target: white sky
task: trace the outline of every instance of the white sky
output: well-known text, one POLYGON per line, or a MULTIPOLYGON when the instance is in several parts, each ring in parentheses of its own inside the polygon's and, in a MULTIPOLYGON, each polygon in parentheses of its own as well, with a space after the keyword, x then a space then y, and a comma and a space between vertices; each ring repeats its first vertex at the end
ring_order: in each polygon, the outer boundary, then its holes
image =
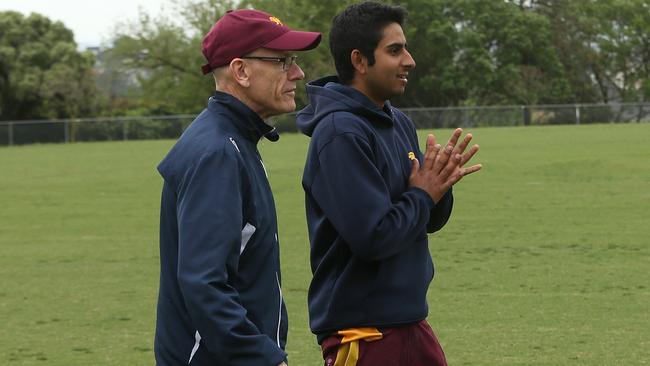
POLYGON ((80 49, 90 46, 99 46, 102 42, 106 42, 110 39, 114 29, 120 22, 137 20, 140 8, 150 15, 157 15, 172 8, 172 4, 167 0, 50 0, 0 0, 0 11, 13 10, 27 15, 32 12, 36 12, 46 16, 51 19, 63 22, 65 26, 74 32, 75 39, 80 49))

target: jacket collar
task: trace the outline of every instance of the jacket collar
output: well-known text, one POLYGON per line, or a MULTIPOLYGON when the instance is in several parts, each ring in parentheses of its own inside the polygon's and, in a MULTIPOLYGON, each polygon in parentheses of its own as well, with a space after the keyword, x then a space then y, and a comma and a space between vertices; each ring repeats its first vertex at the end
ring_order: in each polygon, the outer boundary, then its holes
MULTIPOLYGON (((268 134, 275 134, 275 128, 265 123, 263 119, 246 105, 238 99, 231 95, 220 91, 215 91, 215 94, 208 100, 208 110, 214 113, 225 110, 235 117, 230 120, 235 127, 248 139, 256 143, 264 136, 268 134)), ((274 141, 270 136, 270 140, 274 141)))

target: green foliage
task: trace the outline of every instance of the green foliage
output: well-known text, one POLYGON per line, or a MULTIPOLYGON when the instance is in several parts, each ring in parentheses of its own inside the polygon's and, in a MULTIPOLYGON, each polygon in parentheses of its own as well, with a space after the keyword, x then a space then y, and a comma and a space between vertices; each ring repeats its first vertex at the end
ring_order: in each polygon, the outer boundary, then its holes
MULTIPOLYGON (((550 23, 545 17, 505 2, 490 2, 435 0, 411 0, 398 2, 410 11, 406 29, 410 49, 418 64, 405 96, 395 100, 399 106, 436 106, 474 104, 522 104, 559 103, 569 99, 569 88, 563 69, 552 43, 550 23)), ((353 1, 316 2, 305 0, 248 0, 239 6, 257 8, 274 14, 291 27, 323 32, 323 41, 317 50, 301 53, 299 61, 309 80, 335 72, 328 49, 328 34, 332 18, 353 1)), ((119 39, 115 49, 127 50, 121 54, 141 57, 140 66, 148 70, 143 79, 144 99, 170 90, 172 76, 187 73, 187 69, 169 69, 167 75, 152 75, 164 60, 174 59, 171 55, 163 57, 143 54, 141 49, 166 49, 161 35, 167 30, 177 34, 173 25, 162 20, 153 21, 145 17, 138 27, 131 29, 124 38, 139 40, 128 46, 119 39), (142 31, 153 27, 158 31, 142 31)), ((207 31, 209 21, 213 22, 220 16, 218 11, 213 17, 205 16, 207 8, 217 9, 223 12, 228 6, 218 7, 199 1, 183 7, 186 11, 183 15, 195 35, 207 31)), ((205 91, 188 81, 188 92, 173 90, 182 97, 187 96, 188 103, 198 101, 197 108, 203 105, 205 91)), ((186 47, 191 44, 199 45, 199 36, 190 42, 177 40, 173 43, 182 45, 184 59, 197 59, 192 64, 198 65, 203 61, 196 48, 186 47)), ((298 107, 304 106, 308 101, 301 87, 297 96, 298 107)), ((154 99, 168 106, 179 104, 164 98, 154 99)), ((190 75, 199 75, 197 71, 190 70, 190 75)))
POLYGON ((650 0, 591 0, 585 1, 547 0, 534 2, 532 9, 550 20, 554 34, 554 44, 563 65, 574 96, 573 100, 580 102, 600 102, 607 103, 611 101, 636 102, 649 100, 650 95, 644 87, 650 78, 650 19, 647 15, 650 11, 650 0))
POLYGON ((650 80, 650 21, 648 21, 650 12, 650 3, 646 0, 603 0, 596 9, 600 28, 602 33, 595 46, 602 51, 600 60, 604 71, 604 76, 622 101, 650 101, 650 96, 644 88, 644 84, 650 80))
MULTIPOLYGON (((437 273, 428 294, 430 320, 452 365, 639 365, 650 358, 648 304, 650 300, 648 265, 650 228, 647 224, 650 174, 648 137, 650 124, 483 128, 471 130, 482 149, 475 158, 485 169, 455 186, 454 213, 443 231, 430 236, 430 246, 437 273)), ((4 320, 0 334, 0 365, 151 365, 159 266, 158 231, 161 179, 155 168, 174 141, 154 141, 66 144, 0 148, 0 203, 0 276, 0 319, 4 320)), ((262 142, 260 148, 270 178, 277 205, 283 276, 283 288, 290 316, 288 348, 290 364, 307 366, 323 364, 315 338, 309 331, 306 300, 310 278, 309 247, 301 179, 308 139, 298 134, 283 134, 278 143, 262 142)), ((446 140, 451 130, 437 131, 435 136, 446 140)), ((418 131, 422 141, 428 131, 418 131)))
MULTIPOLYGON (((392 101, 402 107, 633 102, 650 101, 650 0, 509 0, 505 1, 449 0, 387 0, 383 2, 403 5, 410 12, 405 29, 409 49, 417 63, 405 95, 392 101)), ((133 115, 195 114, 203 108, 214 87, 213 77, 201 75, 200 67, 205 61, 200 51, 202 38, 227 10, 238 8, 257 8, 271 13, 293 28, 322 32, 323 40, 318 49, 300 53, 298 61, 309 81, 336 72, 329 53, 328 38, 332 18, 355 0, 312 1, 306 0, 167 0, 173 11, 156 18, 143 13, 135 20, 118 27, 109 48, 99 54, 95 72, 90 71, 95 61, 92 55, 77 52, 72 33, 61 24, 35 14, 26 17, 16 12, 0 12, 0 119, 133 115)), ((296 98, 299 109, 308 103, 304 88, 299 86, 296 98)))
POLYGON ((94 59, 91 54, 78 52, 71 32, 60 22, 53 22, 41 15, 34 13, 26 17, 18 12, 0 12, 0 120, 76 117, 88 116, 95 113, 97 106, 95 98, 96 91, 92 71, 94 59))
POLYGON ((417 65, 405 96, 399 99, 400 105, 419 106, 431 106, 556 103, 566 101, 568 88, 565 83, 563 71, 552 42, 550 25, 547 19, 535 13, 524 11, 510 3, 494 1, 452 0, 412 0, 396 2, 409 9, 406 31, 409 48, 415 58, 417 65))
MULTIPOLYGON (((550 28, 547 19, 531 12, 525 12, 505 2, 488 2, 444 0, 410 0, 393 2, 406 7, 409 13, 405 30, 410 50, 417 63, 405 96, 394 99, 399 106, 443 106, 467 104, 531 104, 559 102, 566 99, 568 90, 561 65, 553 47, 550 28)), ((323 41, 319 48, 301 55, 301 63, 309 79, 334 73, 334 67, 329 54, 328 36, 332 18, 353 1, 312 2, 307 0, 293 1, 285 0, 263 1, 250 0, 247 4, 271 12, 293 27, 323 32, 323 41)), ((298 94, 299 104, 307 103, 304 94, 298 94)))
POLYGON ((232 1, 189 1, 175 4, 175 13, 180 16, 172 18, 166 17, 153 18, 145 14, 141 14, 138 20, 119 30, 115 37, 114 45, 108 52, 113 63, 112 67, 120 71, 134 72, 139 86, 139 92, 132 97, 137 100, 136 107, 142 108, 144 113, 157 115, 187 113, 195 113, 204 108, 208 97, 214 89, 214 82, 211 75, 202 75, 200 66, 206 62, 201 53, 201 41, 203 36, 226 11, 234 7, 232 1))
POLYGON ((599 56, 599 50, 593 47, 598 38, 599 29, 597 16, 593 11, 599 6, 597 2, 590 1, 550 0, 533 2, 532 10, 549 20, 553 34, 553 43, 563 66, 572 97, 570 101, 581 102, 589 102, 608 101, 608 90, 601 77, 602 68, 598 60, 599 56))

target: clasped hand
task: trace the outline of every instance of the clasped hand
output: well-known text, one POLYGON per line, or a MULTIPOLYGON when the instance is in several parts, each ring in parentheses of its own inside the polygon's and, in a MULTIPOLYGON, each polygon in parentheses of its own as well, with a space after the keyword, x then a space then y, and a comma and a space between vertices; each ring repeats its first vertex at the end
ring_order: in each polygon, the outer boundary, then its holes
POLYGON ((478 171, 483 167, 480 163, 469 167, 464 167, 467 162, 474 156, 479 149, 479 145, 473 145, 466 153, 465 151, 472 139, 472 135, 468 133, 461 142, 457 145, 459 139, 462 134, 462 129, 457 128, 453 133, 448 142, 444 148, 439 144, 436 143, 436 139, 433 134, 429 134, 427 138, 426 149, 424 156, 424 162, 421 164, 416 157, 413 161, 411 174, 409 178, 409 185, 415 187, 422 189, 428 193, 436 204, 448 190, 452 186, 463 178, 463 177, 478 171))

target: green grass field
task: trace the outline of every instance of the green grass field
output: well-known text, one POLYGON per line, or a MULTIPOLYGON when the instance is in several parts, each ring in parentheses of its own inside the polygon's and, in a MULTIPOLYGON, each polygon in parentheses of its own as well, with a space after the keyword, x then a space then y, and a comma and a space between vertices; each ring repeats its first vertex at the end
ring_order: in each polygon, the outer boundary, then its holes
MULTIPOLYGON (((484 164, 484 170, 456 185, 454 215, 443 231, 430 237, 430 247, 438 271, 429 291, 430 322, 438 335, 451 365, 644 365, 650 363, 650 124, 472 129, 481 150, 475 160, 484 164)), ((174 141, 139 141, 0 148, 0 365, 154 365, 152 347, 158 279, 158 217, 161 180, 154 168, 174 141)), ((263 142, 260 146, 275 194, 280 224, 284 289, 290 317, 288 353, 291 365, 322 365, 319 349, 307 326, 306 295, 310 277, 303 197, 300 182, 308 140, 300 135, 284 134, 278 143, 263 142)), ((450 130, 433 131, 446 139, 450 130)))

